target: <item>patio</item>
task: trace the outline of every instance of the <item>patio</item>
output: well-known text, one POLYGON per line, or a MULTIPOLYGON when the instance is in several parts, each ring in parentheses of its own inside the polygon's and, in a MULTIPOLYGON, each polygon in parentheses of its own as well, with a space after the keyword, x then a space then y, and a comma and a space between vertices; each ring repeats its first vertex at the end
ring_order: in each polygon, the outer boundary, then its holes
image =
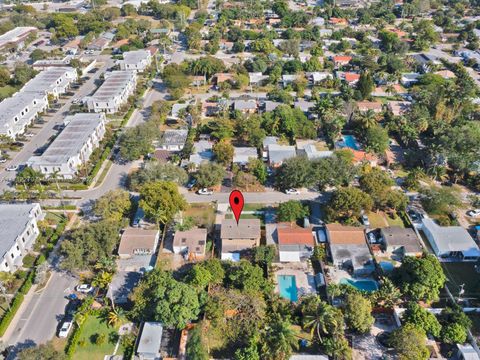
POLYGON ((306 263, 273 263, 273 267, 275 270, 275 276, 276 286, 275 291, 280 294, 280 290, 278 286, 277 279, 278 275, 286 275, 295 276, 296 285, 299 299, 302 296, 310 294, 317 294, 316 287, 314 277, 314 273, 312 267, 306 263))

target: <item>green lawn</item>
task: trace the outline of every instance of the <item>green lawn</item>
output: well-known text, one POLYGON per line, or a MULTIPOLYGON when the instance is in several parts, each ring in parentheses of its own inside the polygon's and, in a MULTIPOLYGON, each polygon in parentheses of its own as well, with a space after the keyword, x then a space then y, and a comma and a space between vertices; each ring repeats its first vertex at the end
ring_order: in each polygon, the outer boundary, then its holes
MULTIPOLYGON (((262 225, 264 225, 264 219, 263 215, 259 214, 260 215, 250 214, 242 214, 240 217, 240 219, 258 219, 260 220, 262 225)), ((225 217, 225 219, 234 219, 233 214, 226 214, 225 217)))
POLYGON ((379 213, 371 212, 369 214, 368 212, 369 223, 370 221, 370 226, 372 229, 377 228, 383 228, 387 227, 387 224, 383 215, 383 213, 379 213))
MULTIPOLYGON (((105 355, 113 354, 115 343, 109 341, 109 337, 111 333, 117 333, 117 328, 108 327, 107 324, 98 317, 92 315, 87 318, 84 325, 82 333, 80 336, 80 340, 73 358, 76 360, 103 360, 105 355), (97 334, 105 334, 106 338, 105 343, 97 345, 93 342, 97 334)), ((121 352, 121 347, 119 347, 119 352, 121 352)))
POLYGON ((389 215, 385 216, 390 227, 391 226, 396 226, 404 228, 405 226, 402 220, 399 216, 396 216, 393 220, 389 215))
POLYGON ((214 223, 215 219, 215 214, 216 210, 214 206, 210 203, 193 203, 189 205, 188 209, 183 212, 183 217, 192 217, 194 220, 196 225, 204 227, 211 229, 214 223))
POLYGON ((470 297, 480 299, 480 273, 476 272, 475 267, 475 263, 469 262, 465 262, 463 263, 460 262, 456 263, 442 263, 442 265, 444 272, 448 279, 447 285, 454 296, 458 296, 460 285, 465 284, 464 291, 465 289, 464 297, 470 297))

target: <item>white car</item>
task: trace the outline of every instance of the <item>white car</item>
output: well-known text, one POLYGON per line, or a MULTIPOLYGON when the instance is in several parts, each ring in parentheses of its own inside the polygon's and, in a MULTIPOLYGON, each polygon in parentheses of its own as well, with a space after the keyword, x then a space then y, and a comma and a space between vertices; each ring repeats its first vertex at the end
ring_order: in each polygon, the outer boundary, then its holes
POLYGON ((8 160, 7 159, 3 158, 0 158, 0 163, 4 163, 8 160))
POLYGON ((284 192, 288 195, 299 195, 300 193, 297 189, 291 188, 292 189, 288 189, 284 192))
POLYGON ((16 165, 12 165, 8 167, 5 169, 8 171, 17 171, 19 167, 16 165))
POLYGON ((212 195, 213 193, 213 191, 206 188, 202 188, 197 191, 197 194, 202 195, 212 195))
POLYGON ((93 287, 91 285, 87 284, 81 284, 76 287, 76 291, 80 292, 81 293, 89 293, 93 291, 93 287))
POLYGON ((476 217, 480 217, 480 209, 475 209, 467 211, 467 215, 471 217, 478 218, 476 217))
POLYGON ((33 137, 36 135, 32 133, 25 133, 24 136, 27 137, 33 137))
POLYGON ((366 226, 370 226, 370 224, 369 219, 367 215, 362 215, 361 218, 362 223, 366 226))
POLYGON ((73 323, 70 321, 64 321, 59 331, 58 336, 58 337, 62 338, 66 338, 68 335, 72 327, 73 323))

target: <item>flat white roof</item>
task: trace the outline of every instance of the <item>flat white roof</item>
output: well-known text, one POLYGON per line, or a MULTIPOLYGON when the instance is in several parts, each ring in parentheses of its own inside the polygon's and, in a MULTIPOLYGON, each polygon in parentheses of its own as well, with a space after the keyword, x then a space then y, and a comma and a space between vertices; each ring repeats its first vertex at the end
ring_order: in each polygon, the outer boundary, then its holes
POLYGON ((109 101, 120 95, 123 91, 136 77, 135 72, 131 71, 112 71, 111 73, 107 73, 106 76, 108 76, 102 84, 91 98, 94 101, 109 101))
POLYGON ((29 33, 38 29, 35 27, 17 27, 1 35, 0 36, 0 48, 10 43, 14 43, 21 40, 24 37, 29 33))

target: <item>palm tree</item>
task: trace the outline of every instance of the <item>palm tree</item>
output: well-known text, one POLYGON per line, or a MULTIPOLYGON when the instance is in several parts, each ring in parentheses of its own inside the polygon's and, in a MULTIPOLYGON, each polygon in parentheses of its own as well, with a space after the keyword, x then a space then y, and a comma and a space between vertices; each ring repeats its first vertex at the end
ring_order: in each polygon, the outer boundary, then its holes
POLYGON ((373 110, 370 109, 365 112, 359 113, 355 118, 355 119, 360 125, 363 129, 368 129, 372 128, 377 125, 377 119, 376 115, 373 110))
POLYGON ((113 278, 113 274, 109 272, 105 271, 102 271, 96 275, 92 282, 92 285, 101 289, 107 288, 108 286, 111 282, 113 278))
POLYGON ((376 292, 375 292, 373 296, 376 303, 382 303, 384 307, 391 309, 392 308, 401 301, 401 294, 400 290, 396 287, 390 279, 383 277, 380 281, 381 288, 376 292))
POLYGON ((334 335, 338 333, 342 326, 343 322, 341 315, 339 312, 339 310, 328 304, 322 301, 319 304, 314 314, 307 314, 303 317, 305 321, 304 326, 306 329, 310 329, 312 340, 315 334, 321 343, 324 335, 334 335))
POLYGON ((86 315, 84 313, 78 312, 77 312, 74 317, 74 320, 78 327, 79 327, 84 323, 86 319, 86 315))
POLYGON ((263 358, 267 360, 288 360, 292 352, 292 348, 296 348, 297 344, 295 333, 292 329, 290 323, 276 316, 265 329, 264 336, 264 340, 262 344, 262 350, 263 358))
POLYGON ((100 270, 105 271, 111 273, 115 272, 116 266, 115 260, 113 258, 107 257, 102 257, 94 266, 95 270, 100 271, 100 270))
POLYGON ((110 311, 108 312, 107 317, 107 324, 110 326, 115 326, 120 323, 123 315, 123 312, 121 308, 116 308, 112 307, 110 311))

